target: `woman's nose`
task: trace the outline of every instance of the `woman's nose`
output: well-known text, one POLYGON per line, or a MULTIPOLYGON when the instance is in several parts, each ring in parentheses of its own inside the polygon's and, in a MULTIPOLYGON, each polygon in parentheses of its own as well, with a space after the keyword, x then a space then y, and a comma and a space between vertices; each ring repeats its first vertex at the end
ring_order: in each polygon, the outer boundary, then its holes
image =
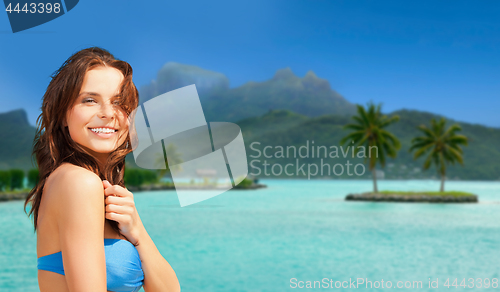
POLYGON ((101 110, 99 114, 101 118, 114 118, 115 113, 114 110, 113 106, 109 104, 106 104, 101 107, 101 110))

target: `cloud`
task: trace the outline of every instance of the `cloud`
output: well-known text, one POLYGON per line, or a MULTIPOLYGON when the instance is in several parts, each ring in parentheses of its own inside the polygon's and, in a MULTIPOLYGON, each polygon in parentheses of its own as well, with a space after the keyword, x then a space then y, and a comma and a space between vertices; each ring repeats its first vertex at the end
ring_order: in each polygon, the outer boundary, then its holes
POLYGON ((157 72, 157 79, 152 81, 151 83, 140 88, 140 102, 142 103, 156 96, 188 85, 195 84, 201 100, 217 92, 229 90, 229 80, 224 74, 200 68, 200 67, 172 62, 168 62, 157 72))

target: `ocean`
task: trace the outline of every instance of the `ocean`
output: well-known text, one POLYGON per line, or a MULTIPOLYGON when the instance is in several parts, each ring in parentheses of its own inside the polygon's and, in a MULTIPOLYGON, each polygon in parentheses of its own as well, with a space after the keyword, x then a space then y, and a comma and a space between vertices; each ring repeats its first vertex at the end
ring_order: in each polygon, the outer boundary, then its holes
MULTIPOLYGON (((182 291, 290 291, 298 290, 315 291, 331 290, 354 291, 391 291, 396 289, 411 291, 499 291, 500 267, 500 182, 476 181, 447 181, 446 190, 473 192, 479 196, 479 203, 454 204, 358 202, 343 200, 347 194, 372 190, 372 181, 365 180, 260 180, 268 188, 253 190, 232 190, 202 202, 181 208, 175 191, 135 192, 134 196, 137 210, 146 229, 161 253, 174 269, 180 282, 182 291)), ((0 291, 38 291, 36 261, 36 235, 20 201, 0 203, 0 291)), ((379 190, 439 190, 439 181, 401 181, 379 180, 379 190)))

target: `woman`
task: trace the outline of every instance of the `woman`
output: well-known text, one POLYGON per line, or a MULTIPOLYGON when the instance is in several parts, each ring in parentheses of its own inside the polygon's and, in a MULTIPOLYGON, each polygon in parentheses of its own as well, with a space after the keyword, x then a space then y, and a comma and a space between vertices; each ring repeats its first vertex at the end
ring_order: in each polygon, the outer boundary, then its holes
POLYGON ((124 187, 125 156, 132 151, 129 132, 129 116, 138 105, 138 92, 132 81, 132 68, 128 63, 116 59, 106 50, 94 46, 75 53, 55 72, 43 98, 42 112, 37 121, 38 128, 33 149, 40 175, 38 184, 33 188, 25 202, 31 204, 29 215, 33 215, 34 227, 37 234, 38 278, 40 292, 86 291, 138 291, 142 286, 146 292, 157 292, 180 291, 180 286, 175 273, 167 261, 163 258, 145 229, 134 205, 133 194, 124 187))

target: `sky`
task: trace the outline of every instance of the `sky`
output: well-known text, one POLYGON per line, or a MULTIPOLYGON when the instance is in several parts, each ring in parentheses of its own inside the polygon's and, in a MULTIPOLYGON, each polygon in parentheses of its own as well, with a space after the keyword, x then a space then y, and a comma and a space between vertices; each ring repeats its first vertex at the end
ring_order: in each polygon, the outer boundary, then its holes
POLYGON ((100 46, 108 50, 118 58, 130 62, 134 71, 134 82, 139 88, 155 79, 157 71, 167 62, 175 62, 197 66, 226 74, 233 88, 250 81, 264 81, 271 78, 278 69, 288 67, 301 78, 311 69, 319 77, 328 80, 333 88, 352 103, 365 104, 370 101, 382 104, 382 111, 387 112, 405 108, 426 111, 446 116, 456 120, 496 127, 500 127, 500 118, 497 112, 500 104, 500 1, 332 1, 262 0, 242 1, 105 1, 81 0, 74 9, 52 21, 19 33, 12 33, 6 12, 0 12, 0 112, 23 108, 27 111, 30 124, 34 125, 40 111, 42 97, 50 80, 50 76, 72 53, 90 46, 100 46))

